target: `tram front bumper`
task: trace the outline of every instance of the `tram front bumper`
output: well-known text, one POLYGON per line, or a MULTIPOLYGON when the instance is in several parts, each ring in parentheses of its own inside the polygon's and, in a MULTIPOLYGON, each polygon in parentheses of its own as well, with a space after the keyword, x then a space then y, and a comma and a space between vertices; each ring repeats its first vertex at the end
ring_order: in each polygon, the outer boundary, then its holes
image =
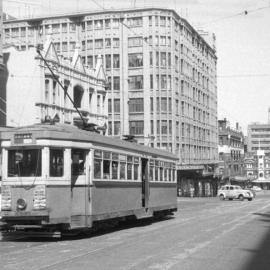
POLYGON ((1 221, 4 222, 8 220, 20 220, 24 219, 31 220, 45 220, 49 218, 49 211, 47 210, 37 210, 33 211, 0 211, 1 221))

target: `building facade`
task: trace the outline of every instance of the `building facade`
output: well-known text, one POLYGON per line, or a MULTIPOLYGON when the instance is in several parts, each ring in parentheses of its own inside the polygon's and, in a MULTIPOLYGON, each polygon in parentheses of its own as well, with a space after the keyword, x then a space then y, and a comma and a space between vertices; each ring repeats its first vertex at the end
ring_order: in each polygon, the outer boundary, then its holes
POLYGON ((45 44, 40 56, 34 47, 30 47, 24 51, 18 50, 15 46, 4 47, 5 71, 2 81, 1 96, 5 98, 5 106, 1 107, 2 119, 1 125, 12 126, 20 126, 43 122, 48 119, 62 123, 82 125, 82 122, 94 125, 101 128, 107 125, 107 108, 106 93, 105 89, 106 79, 102 64, 102 60, 97 61, 96 70, 92 70, 85 68, 81 60, 78 49, 75 49, 72 59, 67 59, 57 54, 54 44, 49 37, 45 44), (44 59, 53 71, 53 75, 46 65, 44 59), (72 97, 74 103, 69 100, 68 96, 72 97), (64 89, 62 89, 57 80, 61 83, 64 89), (83 119, 82 120, 76 108, 78 109, 83 119))
POLYGON ((248 152, 251 153, 256 154, 257 149, 258 150, 264 150, 266 155, 270 155, 270 125, 269 123, 263 124, 257 123, 252 124, 248 125, 248 152))
POLYGON ((261 186, 261 188, 266 189, 270 189, 270 158, 269 154, 266 155, 264 150, 257 150, 255 154, 251 153, 247 154, 245 158, 245 174, 249 182, 250 183, 255 184, 261 186))
POLYGON ((45 37, 51 26, 53 34, 52 38, 56 49, 59 54, 69 57, 73 55, 77 40, 80 40, 82 59, 88 67, 95 67, 98 55, 102 56, 108 79, 108 126, 107 135, 121 138, 126 135, 134 135, 139 143, 168 150, 175 153, 179 156, 178 172, 179 195, 198 194, 207 196, 213 194, 213 179, 218 159, 217 95, 216 72, 216 65, 217 59, 214 45, 207 43, 205 37, 209 36, 213 42, 214 37, 205 33, 203 38, 186 20, 182 18, 173 10, 167 9, 145 8, 143 9, 118 10, 71 14, 41 18, 8 21, 4 22, 4 43, 14 44, 22 50, 39 43, 44 43, 45 37))
POLYGON ((238 123, 236 123, 236 127, 234 128, 231 127, 227 119, 223 119, 218 121, 219 129, 219 147, 218 145, 219 153, 219 161, 220 159, 219 168, 220 172, 222 176, 222 181, 227 181, 241 179, 245 176, 244 159, 244 135, 240 128, 238 123))

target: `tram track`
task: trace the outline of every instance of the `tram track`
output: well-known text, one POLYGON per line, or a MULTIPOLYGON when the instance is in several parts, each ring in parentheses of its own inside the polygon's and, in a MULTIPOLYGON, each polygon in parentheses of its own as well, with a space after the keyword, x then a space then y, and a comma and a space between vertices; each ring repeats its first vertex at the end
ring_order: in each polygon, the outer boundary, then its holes
MULTIPOLYGON (((222 213, 219 209, 220 205, 213 209, 206 209, 209 215, 205 215, 205 211, 198 215, 190 218, 181 218, 181 213, 176 214, 176 218, 153 223, 148 226, 140 228, 135 226, 135 230, 131 227, 125 228, 122 227, 118 230, 111 230, 117 234, 112 235, 109 230, 109 234, 87 238, 83 238, 82 241, 74 242, 76 239, 70 243, 66 240, 49 242, 43 243, 20 250, 9 252, 8 257, 18 257, 36 252, 41 253, 43 249, 49 250, 58 243, 59 247, 57 248, 62 256, 61 258, 52 256, 57 260, 52 259, 52 263, 44 264, 44 263, 39 267, 32 268, 34 269, 39 270, 55 268, 59 265, 68 263, 74 261, 76 261, 86 256, 90 256, 96 253, 101 253, 111 249, 117 249, 123 245, 127 248, 133 245, 134 242, 138 241, 145 242, 149 237, 149 232, 153 238, 159 237, 165 227, 168 229, 173 230, 177 227, 181 226, 185 226, 193 223, 193 221, 206 219, 215 220, 217 217, 222 215, 222 213), (71 251, 75 249, 77 253, 72 255, 71 251), (124 234, 121 229, 124 229, 124 234)), ((248 209, 247 213, 243 213, 242 221, 237 217, 233 219, 235 226, 240 225, 247 217, 252 215, 254 212, 262 211, 268 207, 270 207, 270 203, 261 207, 261 202, 259 201, 253 204, 251 210, 248 204, 241 203, 237 206, 238 210, 247 208, 248 209)), ((27 261, 28 268, 23 268, 20 262, 17 268, 11 268, 14 269, 30 269, 28 266, 35 262, 36 258, 29 258, 27 261)), ((220 232, 226 232, 225 227, 234 227, 234 223, 227 223, 225 222, 220 225, 224 228, 220 232)), ((231 208, 232 204, 228 204, 223 207, 227 209, 231 208)), ((193 239, 185 240, 183 238, 182 243, 186 243, 193 239)), ((9 264, 8 261, 5 263, 9 264)))

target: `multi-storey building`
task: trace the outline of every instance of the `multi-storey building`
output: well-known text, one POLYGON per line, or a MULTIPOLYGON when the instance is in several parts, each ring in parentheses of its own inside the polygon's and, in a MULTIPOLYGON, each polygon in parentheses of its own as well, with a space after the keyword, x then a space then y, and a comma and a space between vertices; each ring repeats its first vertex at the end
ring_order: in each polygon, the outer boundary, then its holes
POLYGON ((257 150, 255 154, 254 153, 250 153, 246 155, 245 160, 245 174, 249 182, 253 183, 254 184, 261 185, 262 188, 266 189, 270 189, 270 156, 265 154, 265 150, 257 150))
POLYGON ((29 46, 44 42, 46 34, 52 26, 54 44, 59 54, 69 57, 74 53, 76 41, 80 43, 82 59, 90 67, 94 67, 99 53, 102 56, 108 77, 108 135, 122 137, 127 134, 134 135, 139 143, 169 150, 179 155, 178 178, 179 188, 182 194, 188 194, 195 189, 196 194, 208 195, 214 193, 212 188, 214 171, 218 158, 217 99, 216 72, 216 54, 214 46, 210 46, 200 34, 184 19, 179 16, 174 10, 154 8, 137 9, 90 12, 8 21, 4 22, 4 42, 16 44, 21 50, 25 50, 29 46))
POLYGON ((235 128, 232 128, 226 118, 218 121, 219 129, 219 144, 218 148, 219 152, 219 160, 222 161, 219 165, 219 169, 222 174, 222 177, 224 180, 237 179, 237 177, 244 177, 244 135, 239 127, 239 125, 237 122, 235 128))
POLYGON ((3 28, 3 14, 2 5, 3 3, 2 2, 4 1, 0 0, 0 74, 2 69, 3 69, 3 61, 2 46, 2 40, 3 34, 2 36, 3 28))
POLYGON ((264 150, 266 155, 270 154, 270 123, 261 124, 259 123, 256 123, 248 125, 248 151, 249 153, 253 153, 255 154, 257 150, 264 150))
POLYGON ((29 47, 26 51, 21 51, 13 46, 4 48, 5 70, 1 79, 1 86, 0 94, 5 106, 0 106, 2 114, 0 120, 1 125, 14 126, 28 125, 45 121, 50 119, 62 123, 82 125, 82 123, 94 125, 101 128, 107 125, 107 106, 105 85, 106 81, 105 73, 103 69, 101 57, 97 63, 95 70, 85 68, 82 63, 78 48, 77 47, 71 60, 58 55, 52 42, 49 35, 47 40, 44 45, 44 49, 38 54, 35 47, 29 47), (46 64, 49 64, 50 70, 46 64), (58 82, 64 87, 62 88, 58 82), (68 98, 71 97, 72 101, 68 98))

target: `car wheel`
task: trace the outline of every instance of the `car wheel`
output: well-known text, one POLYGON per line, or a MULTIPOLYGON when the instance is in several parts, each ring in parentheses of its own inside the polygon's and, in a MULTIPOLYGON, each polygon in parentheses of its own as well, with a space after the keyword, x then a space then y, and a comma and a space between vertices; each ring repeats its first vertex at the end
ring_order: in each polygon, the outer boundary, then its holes
POLYGON ((243 195, 239 195, 239 198, 242 202, 244 200, 244 196, 243 195))
POLYGON ((252 201, 252 198, 249 198, 248 201, 252 201))
POLYGON ((233 200, 233 198, 229 198, 229 200, 233 200))
POLYGON ((220 200, 225 200, 225 198, 223 194, 222 194, 219 196, 220 200))

